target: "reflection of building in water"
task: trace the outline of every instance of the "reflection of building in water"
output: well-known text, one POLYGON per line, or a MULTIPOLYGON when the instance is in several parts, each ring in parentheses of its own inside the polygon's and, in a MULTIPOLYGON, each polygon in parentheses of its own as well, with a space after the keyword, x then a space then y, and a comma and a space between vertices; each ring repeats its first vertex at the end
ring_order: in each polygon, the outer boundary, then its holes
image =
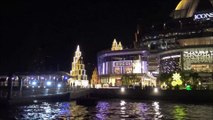
POLYGON ((70 106, 71 112, 70 110, 71 116, 71 118, 69 119, 74 120, 82 120, 89 119, 88 116, 88 112, 87 107, 75 104, 77 103, 75 102, 71 102, 70 106))
POLYGON ((75 52, 75 56, 74 54, 72 65, 72 68, 70 72, 70 73, 72 77, 73 78, 69 80, 70 85, 73 86, 78 86, 87 87, 89 83, 87 79, 87 77, 84 63, 83 62, 83 56, 82 58, 81 53, 79 45, 78 44, 77 49, 75 52))
POLYGON ((110 112, 110 104, 107 102, 101 101, 97 103, 96 108, 97 113, 96 113, 95 117, 101 120, 107 119, 109 117, 105 115, 110 112))

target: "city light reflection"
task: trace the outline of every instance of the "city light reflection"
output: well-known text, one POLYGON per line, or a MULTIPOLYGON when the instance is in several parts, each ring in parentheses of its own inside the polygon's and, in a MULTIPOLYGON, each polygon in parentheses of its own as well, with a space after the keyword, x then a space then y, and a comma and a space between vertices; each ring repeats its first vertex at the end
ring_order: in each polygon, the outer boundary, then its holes
POLYGON ((123 100, 121 100, 120 103, 120 113, 122 118, 130 117, 128 116, 130 115, 126 114, 126 105, 125 107, 126 102, 123 100))
POLYGON ((155 102, 157 101, 153 102, 153 104, 152 105, 155 112, 154 118, 162 118, 161 112, 160 111, 159 102, 155 102))
POLYGON ((99 101, 96 106, 92 106, 86 107, 88 106, 78 105, 75 101, 69 102, 63 102, 49 103, 45 102, 39 103, 35 103, 30 105, 20 106, 13 112, 15 114, 15 118, 19 120, 41 120, 39 119, 46 120, 160 120, 182 120, 195 119, 199 119, 212 120, 212 113, 209 111, 212 111, 212 105, 190 105, 165 102, 152 101, 136 102, 131 102, 122 100, 116 101, 99 101))
POLYGON ((103 120, 107 118, 107 114, 110 106, 108 102, 98 102, 97 106, 96 107, 97 113, 96 114, 96 118, 103 120))
POLYGON ((175 107, 174 105, 173 114, 175 119, 178 120, 185 120, 186 113, 186 109, 184 107, 176 105, 175 107))

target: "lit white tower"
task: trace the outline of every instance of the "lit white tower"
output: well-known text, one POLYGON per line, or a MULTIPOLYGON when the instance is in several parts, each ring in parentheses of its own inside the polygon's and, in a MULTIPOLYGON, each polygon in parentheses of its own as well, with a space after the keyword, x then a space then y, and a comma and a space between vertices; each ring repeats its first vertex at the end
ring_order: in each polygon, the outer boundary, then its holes
POLYGON ((85 66, 83 62, 83 56, 82 58, 81 53, 79 45, 78 45, 74 55, 71 69, 70 74, 72 76, 73 80, 72 80, 75 86, 80 86, 84 87, 88 86, 88 82, 86 73, 85 66))

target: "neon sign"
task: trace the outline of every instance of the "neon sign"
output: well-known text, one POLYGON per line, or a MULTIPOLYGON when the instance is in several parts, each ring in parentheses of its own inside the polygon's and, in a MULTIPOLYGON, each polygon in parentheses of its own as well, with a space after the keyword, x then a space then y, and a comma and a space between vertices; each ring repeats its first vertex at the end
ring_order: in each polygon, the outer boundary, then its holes
POLYGON ((211 20, 213 17, 213 12, 209 12, 211 13, 205 13, 195 14, 194 16, 194 20, 211 20))

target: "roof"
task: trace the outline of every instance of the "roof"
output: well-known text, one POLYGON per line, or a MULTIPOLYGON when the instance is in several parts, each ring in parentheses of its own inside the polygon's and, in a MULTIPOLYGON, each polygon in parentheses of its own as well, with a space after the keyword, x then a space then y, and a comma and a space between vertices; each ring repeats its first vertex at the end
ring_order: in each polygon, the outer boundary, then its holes
POLYGON ((211 10, 212 12, 213 8, 213 0, 181 0, 174 10, 171 15, 174 19, 181 18, 185 18, 192 17, 195 13, 205 11, 209 11, 211 10))

